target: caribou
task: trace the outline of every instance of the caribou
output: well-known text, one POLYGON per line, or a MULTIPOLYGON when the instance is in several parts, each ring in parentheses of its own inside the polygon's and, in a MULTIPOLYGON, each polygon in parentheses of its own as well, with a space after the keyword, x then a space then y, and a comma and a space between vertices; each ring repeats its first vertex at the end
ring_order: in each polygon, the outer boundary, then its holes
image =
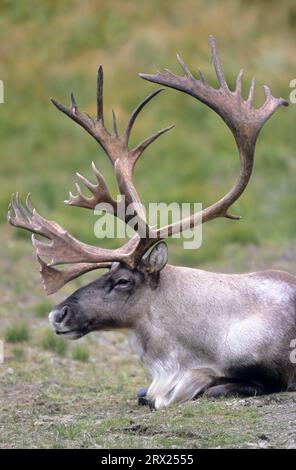
POLYGON ((122 216, 117 211, 117 205, 108 188, 105 179, 93 162, 92 169, 97 180, 95 184, 77 172, 78 179, 91 193, 86 197, 77 183, 77 194, 71 194, 65 204, 93 210, 100 203, 106 204, 106 210, 123 219, 127 225, 135 214, 139 220, 133 236, 120 247, 112 250, 82 243, 56 222, 45 219, 33 208, 29 196, 23 206, 18 194, 12 197, 8 213, 9 224, 33 232, 32 239, 40 265, 41 276, 47 293, 52 294, 73 279, 89 271, 104 268, 108 271, 92 282, 80 288, 53 309, 49 315, 49 320, 56 333, 68 339, 77 339, 93 331, 108 329, 129 328, 132 334, 132 346, 150 373, 152 381, 149 387, 140 391, 139 397, 157 409, 205 395, 209 397, 257 395, 292 390, 295 386, 295 368, 290 359, 290 343, 296 336, 296 278, 285 272, 269 270, 244 274, 224 274, 168 264, 168 249, 164 238, 217 218, 240 219, 229 210, 245 190, 252 174, 255 146, 260 130, 278 108, 289 103, 283 99, 274 97, 267 86, 263 86, 265 97, 264 104, 258 108, 253 106, 254 84, 253 78, 247 99, 242 96, 242 69, 237 76, 235 90, 231 90, 227 84, 218 54, 215 40, 211 35, 209 39, 213 64, 219 84, 218 88, 210 86, 201 71, 199 79, 195 78, 180 56, 176 56, 184 74, 177 75, 168 70, 154 74, 138 74, 144 79, 188 94, 209 107, 221 117, 232 133, 237 147, 240 161, 240 171, 235 184, 223 197, 200 211, 164 227, 150 226, 145 217, 140 197, 134 184, 133 174, 136 163, 146 148, 173 126, 164 128, 131 149, 129 139, 135 121, 143 107, 159 93, 159 89, 153 92, 139 104, 133 112, 123 133, 118 133, 116 118, 113 112, 113 131, 108 131, 104 123, 103 100, 103 68, 99 66, 97 80, 97 113, 95 118, 81 112, 72 93, 70 107, 51 100, 59 110, 85 129, 97 142, 108 156, 113 166, 120 194, 134 207, 134 212, 122 216), (58 270, 57 265, 70 265, 58 270), (46 239, 35 238, 37 233, 46 239))

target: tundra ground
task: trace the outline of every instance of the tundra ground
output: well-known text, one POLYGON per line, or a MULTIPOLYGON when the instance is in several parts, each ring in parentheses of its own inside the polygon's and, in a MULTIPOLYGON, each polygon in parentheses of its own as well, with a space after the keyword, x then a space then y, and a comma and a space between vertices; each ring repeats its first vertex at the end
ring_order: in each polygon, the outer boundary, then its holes
MULTIPOLYGON (((126 332, 106 332, 94 333, 76 342, 68 342, 51 334, 47 319, 47 314, 52 303, 60 300, 78 284, 67 287, 53 299, 46 298, 42 290, 30 244, 22 240, 14 240, 4 236, 2 242, 7 248, 1 256, 2 276, 1 283, 0 338, 5 340, 5 361, 0 367, 0 448, 7 448, 177 448, 251 448, 296 447, 296 393, 287 393, 243 399, 229 399, 211 400, 203 398, 195 401, 154 412, 145 407, 138 407, 135 396, 138 387, 148 384, 149 380, 144 370, 130 351, 126 332)), ((245 255, 240 257, 234 246, 222 256, 220 263, 229 270, 253 270, 255 265, 260 268, 266 266, 291 270, 296 264, 296 243, 272 258, 255 247, 246 247, 245 255)), ((273 251, 268 246, 268 254, 273 251)))

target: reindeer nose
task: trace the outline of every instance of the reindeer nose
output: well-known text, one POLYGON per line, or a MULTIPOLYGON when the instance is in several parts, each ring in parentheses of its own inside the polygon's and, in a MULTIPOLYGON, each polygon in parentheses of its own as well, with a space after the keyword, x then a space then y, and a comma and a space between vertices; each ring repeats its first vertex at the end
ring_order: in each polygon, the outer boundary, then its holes
POLYGON ((52 325, 54 326, 54 324, 58 324, 62 323, 70 312, 70 310, 68 306, 65 306, 60 309, 56 309, 49 313, 49 320, 52 325))
POLYGON ((66 317, 69 312, 69 308, 66 306, 65 306, 59 311, 57 311, 54 315, 54 321, 57 323, 61 323, 66 317))

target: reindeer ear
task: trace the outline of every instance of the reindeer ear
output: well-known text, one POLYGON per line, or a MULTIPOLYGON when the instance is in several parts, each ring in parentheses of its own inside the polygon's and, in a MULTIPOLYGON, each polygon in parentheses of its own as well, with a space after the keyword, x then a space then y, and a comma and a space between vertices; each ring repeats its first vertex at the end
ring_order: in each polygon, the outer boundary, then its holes
POLYGON ((163 269, 167 263, 168 259, 168 251, 167 244, 163 241, 161 241, 150 250, 143 255, 140 265, 140 269, 145 272, 149 274, 157 273, 163 269))

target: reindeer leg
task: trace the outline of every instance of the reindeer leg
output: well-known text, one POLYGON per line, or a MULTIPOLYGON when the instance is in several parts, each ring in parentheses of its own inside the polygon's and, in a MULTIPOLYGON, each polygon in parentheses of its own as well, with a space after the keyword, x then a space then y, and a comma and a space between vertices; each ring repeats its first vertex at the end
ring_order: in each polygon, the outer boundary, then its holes
POLYGON ((265 393, 263 386, 259 384, 243 382, 230 382, 218 385, 214 385, 206 390, 204 394, 207 397, 214 398, 235 396, 239 397, 245 397, 257 395, 261 395, 265 393))
POLYGON ((149 402, 147 398, 148 387, 143 387, 145 388, 140 388, 137 392, 138 405, 140 406, 144 406, 149 405, 149 402))
POLYGON ((198 369, 190 369, 173 374, 161 375, 153 381, 147 393, 147 400, 149 405, 157 409, 168 406, 172 403, 189 401, 203 394, 210 386, 215 384, 221 379, 213 369, 207 368, 202 368, 198 369))

